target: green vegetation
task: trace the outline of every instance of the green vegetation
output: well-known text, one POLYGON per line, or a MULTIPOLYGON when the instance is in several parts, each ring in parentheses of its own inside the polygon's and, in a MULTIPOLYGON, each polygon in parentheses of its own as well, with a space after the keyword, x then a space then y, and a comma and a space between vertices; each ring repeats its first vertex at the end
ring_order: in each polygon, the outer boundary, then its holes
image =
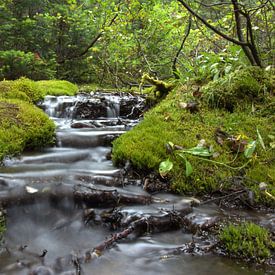
POLYGON ((38 88, 38 89, 42 90, 42 94, 45 95, 52 95, 56 96, 65 95, 72 96, 76 94, 78 90, 78 87, 74 84, 70 82, 63 80, 46 80, 42 81, 37 81, 36 84, 38 88))
POLYGON ((15 99, 0 99, 0 160, 2 160, 5 156, 18 154, 27 149, 31 150, 43 147, 52 144, 54 140, 55 125, 41 109, 27 102, 15 99))
POLYGON ((53 70, 50 66, 40 58, 39 58, 38 54, 34 54, 33 52, 29 52, 25 53, 24 51, 16 50, 9 50, 5 51, 0 51, 0 79, 5 79, 14 80, 19 78, 23 76, 30 78, 34 80, 43 79, 49 79, 53 78, 55 72, 53 70))
POLYGON ((38 89, 35 82, 29 79, 25 78, 20 78, 20 79, 13 81, 1 81, 0 84, 0 98, 14 99, 18 99, 34 103, 44 98, 42 91, 42 90, 38 89))
POLYGON ((88 1, 78 0, 49 1, 43 0, 29 1, 18 1, 2 0, 0 7, 0 41, 4 41, 0 46, 0 80, 6 79, 13 80, 23 76, 34 80, 49 79, 64 79, 78 83, 96 83, 118 87, 124 87, 133 83, 137 84, 145 73, 163 80, 175 75, 184 81, 194 77, 202 81, 216 79, 249 64, 265 67, 273 64, 274 49, 273 6, 272 1, 224 1, 217 6, 215 0, 209 0, 203 5, 197 1, 185 0, 170 1, 162 0, 101 1, 97 0, 88 1))
POLYGON ((77 86, 67 81, 56 80, 44 81, 40 81, 36 82, 26 78, 21 78, 14 81, 1 81, 0 84, 0 162, 5 156, 18 154, 26 149, 31 150, 43 147, 52 144, 54 140, 54 134, 55 128, 54 124, 41 109, 33 105, 35 103, 44 98, 45 95, 74 95, 78 90, 77 86))
MULTIPOLYGON (((167 159, 173 162, 173 167, 167 175, 172 181, 174 190, 183 193, 201 194, 212 191, 231 187, 230 179, 226 185, 225 180, 237 175, 245 175, 249 178, 258 180, 260 182, 266 182, 271 194, 275 195, 274 185, 275 179, 274 148, 269 137, 275 134, 274 121, 274 114, 261 115, 266 105, 259 100, 252 111, 251 103, 245 98, 240 99, 240 107, 236 107, 233 113, 221 108, 213 108, 205 104, 205 95, 196 93, 197 85, 192 89, 192 85, 184 85, 176 88, 157 106, 145 114, 144 120, 132 130, 119 137, 113 144, 113 160, 117 164, 130 160, 133 165, 139 169, 158 170, 160 163, 167 159), (176 153, 181 151, 167 152, 167 144, 172 143, 186 150, 197 146, 204 140, 204 147, 211 151, 211 157, 206 157, 185 153, 183 158, 176 153), (249 143, 258 139, 257 129, 266 148, 262 147, 260 141, 256 142, 255 152, 251 152, 251 156, 246 157, 244 152, 249 143), (190 172, 190 163, 192 167, 192 173, 185 174, 188 167, 190 172), (219 131, 226 134, 223 138, 219 137, 219 131), (196 105, 195 109, 187 107, 196 105)), ((257 183, 253 181, 246 181, 247 186, 255 192, 255 201, 274 205, 274 199, 261 192, 257 183)), ((232 89, 225 81, 225 85, 216 90, 212 90, 214 97, 219 98, 216 94, 222 89, 232 89)), ((269 95, 263 102, 274 100, 270 90, 265 90, 269 95)), ((233 83, 243 80, 236 77, 239 73, 231 74, 233 83)), ((257 82, 258 86, 262 84, 257 82)))
POLYGON ((263 103, 268 101, 270 99, 270 95, 275 87, 275 80, 274 71, 265 71, 258 67, 248 67, 244 69, 238 70, 223 77, 213 81, 206 85, 202 88, 203 98, 204 100, 209 106, 214 107, 224 108, 230 111, 232 111, 237 108, 238 109, 243 109, 251 107, 251 104, 263 103))
POLYGON ((63 95, 74 95, 78 91, 78 87, 76 85, 64 80, 56 80, 38 81, 36 82, 32 80, 25 78, 21 78, 14 81, 0 81, 0 98, 19 99, 33 103, 35 103, 44 98, 45 95, 56 95, 54 96, 63 95))
POLYGON ((246 222, 236 226, 232 224, 230 224, 223 229, 220 233, 220 240, 226 251, 230 256, 237 257, 250 260, 253 259, 254 261, 261 262, 267 259, 271 256, 271 250, 275 250, 275 243, 271 239, 269 233, 266 229, 255 224, 250 222, 246 222))

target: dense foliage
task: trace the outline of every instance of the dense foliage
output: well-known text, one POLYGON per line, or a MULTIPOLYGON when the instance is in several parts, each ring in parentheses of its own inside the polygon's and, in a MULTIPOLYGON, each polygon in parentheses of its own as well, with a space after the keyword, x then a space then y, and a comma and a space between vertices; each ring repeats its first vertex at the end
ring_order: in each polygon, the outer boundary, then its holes
POLYGON ((195 76, 199 79, 217 78, 253 61, 249 54, 250 48, 257 54, 256 58, 260 60, 258 65, 267 66, 272 65, 272 59, 274 55, 274 26, 272 22, 274 7, 271 1, 230 1, 218 3, 214 0, 202 1, 132 0, 110 0, 106 1, 92 0, 68 0, 56 1, 40 0, 34 1, 2 0, 0 6, 0 79, 15 79, 21 76, 25 76, 35 80, 56 78, 70 80, 74 82, 93 82, 120 86, 138 82, 144 72, 161 78, 178 77, 184 80, 195 76), (239 5, 236 12, 235 4, 239 5), (192 12, 185 7, 190 7, 192 12))

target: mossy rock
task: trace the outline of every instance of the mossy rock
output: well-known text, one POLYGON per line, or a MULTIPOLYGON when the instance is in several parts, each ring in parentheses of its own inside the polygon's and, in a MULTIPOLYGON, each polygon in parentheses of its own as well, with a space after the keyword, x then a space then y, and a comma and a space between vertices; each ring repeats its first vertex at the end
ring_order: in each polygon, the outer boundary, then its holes
POLYGON ((44 98, 43 91, 39 89, 35 82, 29 79, 25 78, 20 78, 20 79, 13 81, 1 81, 0 84, 0 98, 7 98, 20 99, 26 101, 35 103, 44 98))
POLYGON ((223 229, 220 233, 219 237, 222 245, 230 256, 252 261, 261 262, 271 257, 271 251, 275 249, 275 242, 271 238, 269 232, 264 228, 260 226, 250 222, 246 222, 239 225, 230 224, 223 229))
POLYGON ((21 78, 13 81, 0 81, 0 98, 8 98, 19 99, 30 102, 35 103, 43 99, 47 95, 56 95, 54 96, 67 95, 69 96, 77 94, 78 88, 75 84, 62 80, 53 80, 33 81, 29 79, 25 78, 21 78))
POLYGON ((20 153, 24 150, 31 150, 43 147, 52 144, 54 140, 55 128, 54 122, 50 120, 44 112, 33 104, 44 98, 45 95, 74 95, 78 90, 77 86, 67 81, 59 80, 40 81, 36 82, 26 78, 21 78, 14 81, 1 81, 0 84, 0 161, 6 156, 16 155, 20 153))
POLYGON ((258 67, 250 67, 241 69, 209 83, 201 88, 204 101, 211 107, 215 107, 224 108, 229 111, 232 111, 236 109, 240 109, 251 108, 251 103, 261 103, 268 102, 270 96, 273 92, 275 87, 274 75, 270 72, 268 72, 258 67))
POLYGON ((45 95, 51 95, 58 96, 63 95, 72 96, 76 94, 78 90, 78 87, 74 84, 68 81, 62 80, 42 80, 36 82, 38 89, 42 90, 42 94, 45 95))
POLYGON ((55 129, 55 125, 41 109, 27 102, 16 99, 0 99, 0 160, 9 155, 15 155, 20 153, 26 149, 31 150, 40 148, 52 144, 54 140, 55 129))
POLYGON ((182 106, 191 99, 196 100, 192 95, 192 87, 184 86, 170 92, 162 102, 145 114, 144 120, 130 131, 121 136, 113 142, 112 158, 115 164, 120 165, 128 160, 139 169, 158 171, 159 166, 162 161, 169 159, 173 162, 174 166, 167 176, 171 180, 173 189, 178 192, 186 194, 200 195, 222 189, 232 188, 231 181, 224 181, 238 175, 252 180, 245 182, 246 186, 255 192, 255 202, 265 204, 270 206, 274 205, 274 200, 261 191, 257 182, 266 182, 270 193, 275 197, 275 174, 274 150, 270 145, 269 135, 275 134, 274 121, 274 115, 261 116, 258 112, 252 113, 246 110, 239 110, 232 113, 220 108, 213 109, 202 102, 199 106, 199 111, 194 113, 182 106), (215 133, 219 127, 229 134, 236 137, 240 136, 248 142, 258 139, 257 128, 266 146, 265 151, 258 141, 253 157, 249 159, 245 157, 243 152, 236 153, 228 144, 221 145, 217 143, 215 133), (195 147, 202 138, 215 154, 215 159, 207 158, 216 162, 210 162, 205 158, 189 155, 185 155, 193 168, 193 172, 190 176, 186 176, 186 165, 184 159, 170 154, 166 150, 166 145, 170 142, 187 149, 195 147))

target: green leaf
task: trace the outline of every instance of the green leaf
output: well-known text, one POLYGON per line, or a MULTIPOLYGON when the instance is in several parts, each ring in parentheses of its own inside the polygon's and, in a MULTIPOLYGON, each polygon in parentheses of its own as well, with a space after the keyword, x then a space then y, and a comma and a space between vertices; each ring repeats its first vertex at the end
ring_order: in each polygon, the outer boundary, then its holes
POLYGON ((186 172, 186 177, 188 177, 192 174, 193 170, 193 168, 190 162, 186 159, 185 158, 186 172))
POLYGON ((209 149, 205 147, 193 147, 195 148, 185 149, 181 150, 181 152, 187 153, 197 156, 208 157, 213 155, 213 153, 209 151, 209 149))
POLYGON ((162 177, 166 176, 169 171, 173 168, 173 163, 168 159, 166 160, 161 162, 159 166, 159 172, 161 176, 162 177))
POLYGON ((262 137, 257 127, 257 133, 258 139, 263 149, 266 150, 266 148, 262 137))
POLYGON ((252 141, 248 143, 244 152, 245 157, 247 158, 251 158, 256 148, 257 142, 258 141, 253 140, 255 141, 252 141))

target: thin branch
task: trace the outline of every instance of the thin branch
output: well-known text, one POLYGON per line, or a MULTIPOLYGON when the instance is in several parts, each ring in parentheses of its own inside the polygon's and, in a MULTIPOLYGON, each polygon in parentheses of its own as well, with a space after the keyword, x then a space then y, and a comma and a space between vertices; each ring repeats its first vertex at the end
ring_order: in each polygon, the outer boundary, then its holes
POLYGON ((208 22, 191 8, 186 2, 182 0, 178 0, 190 13, 198 19, 205 25, 210 29, 225 39, 235 44, 242 46, 248 46, 248 43, 241 41, 235 39, 227 35, 221 31, 219 30, 208 22))
POLYGON ((178 79, 179 79, 179 75, 177 74, 177 70, 176 65, 180 54, 184 46, 185 42, 187 39, 190 33, 191 28, 192 24, 192 15, 190 15, 189 18, 188 25, 186 29, 186 32, 180 47, 177 52, 175 57, 173 61, 172 67, 172 71, 175 78, 178 79))

